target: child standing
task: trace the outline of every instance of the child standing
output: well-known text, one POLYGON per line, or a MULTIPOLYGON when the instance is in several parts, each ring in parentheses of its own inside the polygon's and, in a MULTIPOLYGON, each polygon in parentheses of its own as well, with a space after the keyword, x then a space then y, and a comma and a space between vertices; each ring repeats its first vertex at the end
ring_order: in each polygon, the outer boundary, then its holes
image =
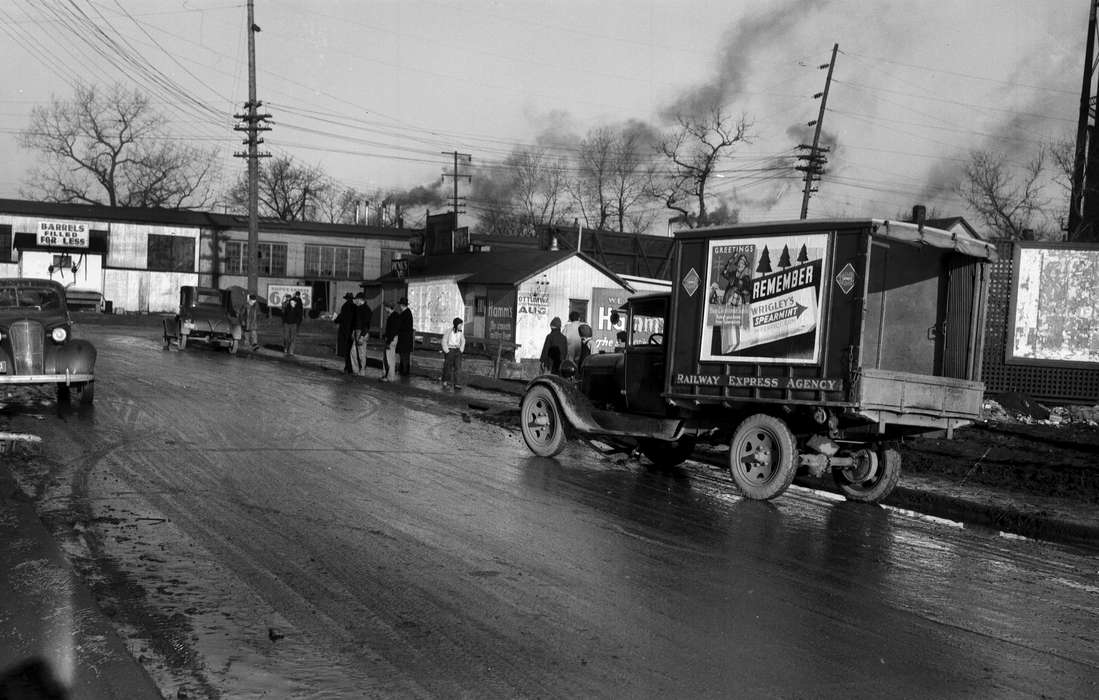
POLYGON ((465 345, 464 335, 462 329, 463 319, 455 317, 451 328, 445 332, 442 339, 442 351, 444 355, 444 360, 442 377, 444 390, 450 388, 457 390, 461 389, 460 382, 461 360, 465 345))

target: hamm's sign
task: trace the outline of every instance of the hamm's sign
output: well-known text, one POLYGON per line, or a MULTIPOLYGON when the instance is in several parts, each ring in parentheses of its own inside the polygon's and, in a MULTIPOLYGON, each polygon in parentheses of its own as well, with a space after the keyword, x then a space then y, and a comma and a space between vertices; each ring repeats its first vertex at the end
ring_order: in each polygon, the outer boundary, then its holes
POLYGON ((89 248, 89 230, 87 224, 62 221, 39 221, 37 232, 37 245, 41 247, 89 248))

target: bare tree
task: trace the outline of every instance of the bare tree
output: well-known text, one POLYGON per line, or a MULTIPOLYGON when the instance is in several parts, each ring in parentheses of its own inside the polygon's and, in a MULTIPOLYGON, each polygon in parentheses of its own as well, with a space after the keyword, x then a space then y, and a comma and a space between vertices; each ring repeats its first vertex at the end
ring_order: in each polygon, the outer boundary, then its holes
POLYGON ((1020 166, 1013 166, 1004 155, 981 150, 971 152, 963 168, 961 178, 954 190, 978 215, 993 237, 1019 240, 1032 237, 1045 238, 1053 235, 1056 229, 1050 222, 1049 210, 1050 202, 1044 195, 1044 185, 1048 181, 1047 162, 1050 156, 1048 147, 1041 147, 1031 160, 1020 166))
POLYGON ((365 208, 371 200, 367 194, 353 188, 339 186, 332 180, 328 187, 322 190, 315 198, 316 219, 331 223, 350 224, 361 223, 365 214, 365 208))
MULTIPOLYGON (((327 197, 333 183, 320 166, 299 166, 290 155, 281 155, 261 163, 258 180, 258 207, 260 216, 268 216, 287 221, 299 221, 316 219, 316 204, 327 197)), ((247 174, 243 174, 230 191, 228 197, 236 209, 246 211, 248 202, 248 183, 247 174)))
POLYGON ((656 152, 657 135, 649 126, 635 121, 623 125, 612 148, 610 182, 611 215, 615 220, 618 232, 632 231, 639 232, 647 230, 655 218, 656 212, 646 205, 651 203, 653 198, 649 186, 652 181, 655 168, 652 157, 656 152))
POLYGON ((613 159, 617 136, 612 128, 604 126, 591 129, 585 138, 581 140, 577 154, 577 174, 575 178, 566 181, 566 187, 575 202, 585 226, 603 231, 611 214, 613 159))
POLYGON ((515 187, 512 193, 513 206, 525 231, 532 232, 537 225, 562 223, 572 211, 565 200, 568 166, 564 159, 549 157, 544 149, 534 148, 523 148, 514 152, 506 159, 505 164, 515 179, 515 187))
POLYGON ((675 116, 676 127, 660 144, 660 151, 670 161, 671 169, 666 176, 654 180, 653 193, 660 198, 668 209, 678 212, 689 226, 717 223, 718 213, 723 218, 735 217, 735 212, 724 202, 711 211, 709 185, 722 159, 739 143, 750 143, 751 124, 744 115, 736 119, 725 112, 721 105, 714 104, 697 115, 680 113, 675 116))
POLYGON ((213 201, 212 183, 215 173, 215 154, 169 138, 167 120, 152 109, 147 97, 136 91, 130 92, 118 84, 106 90, 79 83, 71 100, 52 98, 50 104, 33 107, 29 126, 18 134, 20 147, 39 152, 44 162, 29 173, 21 193, 25 198, 49 201, 121 206, 180 208, 204 208, 213 201))

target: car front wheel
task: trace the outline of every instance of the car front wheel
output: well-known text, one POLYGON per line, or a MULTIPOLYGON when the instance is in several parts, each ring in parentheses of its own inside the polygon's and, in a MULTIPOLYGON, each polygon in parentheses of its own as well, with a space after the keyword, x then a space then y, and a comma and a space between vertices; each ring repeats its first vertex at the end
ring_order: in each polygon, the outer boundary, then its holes
POLYGON ((85 406, 91 406, 94 401, 94 380, 90 380, 77 387, 77 392, 80 405, 85 406))

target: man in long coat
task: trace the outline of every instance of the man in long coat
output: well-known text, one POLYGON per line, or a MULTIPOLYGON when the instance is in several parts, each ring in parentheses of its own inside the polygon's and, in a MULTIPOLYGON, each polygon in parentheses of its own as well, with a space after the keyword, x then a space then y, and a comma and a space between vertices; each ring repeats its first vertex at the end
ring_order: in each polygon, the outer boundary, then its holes
POLYGON ((397 372, 399 376, 408 376, 411 370, 410 365, 410 359, 414 344, 414 322, 413 315, 408 306, 408 298, 402 297, 398 302, 398 319, 396 352, 398 356, 397 372))
POLYGON ((345 301, 334 321, 337 325, 337 355, 345 360, 344 372, 351 375, 353 371, 351 364, 350 354, 353 344, 353 332, 355 327, 357 314, 354 302, 354 297, 350 292, 344 295, 345 301))

